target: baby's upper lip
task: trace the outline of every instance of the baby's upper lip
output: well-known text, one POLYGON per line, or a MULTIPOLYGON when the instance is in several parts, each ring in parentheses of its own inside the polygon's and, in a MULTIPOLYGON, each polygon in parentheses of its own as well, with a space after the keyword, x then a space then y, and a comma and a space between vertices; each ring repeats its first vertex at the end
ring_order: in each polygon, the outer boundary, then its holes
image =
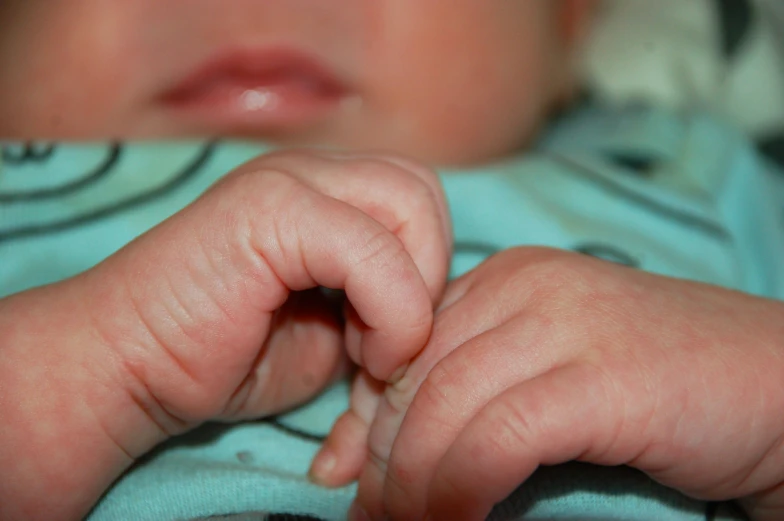
POLYGON ((217 86, 229 84, 241 89, 251 90, 268 87, 278 82, 296 82, 304 89, 312 91, 313 95, 326 98, 340 98, 349 91, 347 84, 317 58, 300 50, 279 47, 260 49, 249 48, 231 49, 220 52, 197 67, 172 88, 166 91, 162 97, 163 101, 174 104, 184 104, 206 95, 217 86))

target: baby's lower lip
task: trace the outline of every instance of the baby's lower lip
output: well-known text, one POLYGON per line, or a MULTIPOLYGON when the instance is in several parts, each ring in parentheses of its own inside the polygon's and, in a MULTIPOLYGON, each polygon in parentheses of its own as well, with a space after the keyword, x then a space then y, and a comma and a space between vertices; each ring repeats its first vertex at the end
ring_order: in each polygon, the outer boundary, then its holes
POLYGON ((245 51, 231 53, 209 63, 161 98, 163 103, 191 125, 218 133, 233 133, 249 134, 288 130, 313 123, 325 117, 347 97, 347 90, 325 70, 308 58, 289 52, 259 52, 245 51))
POLYGON ((273 130, 279 127, 292 127, 306 124, 322 117, 339 104, 341 97, 314 92, 300 86, 281 84, 270 84, 262 86, 249 87, 233 84, 226 84, 186 95, 168 99, 168 106, 190 119, 202 120, 206 123, 214 122, 217 126, 234 125, 249 130, 256 128, 260 130, 273 130))

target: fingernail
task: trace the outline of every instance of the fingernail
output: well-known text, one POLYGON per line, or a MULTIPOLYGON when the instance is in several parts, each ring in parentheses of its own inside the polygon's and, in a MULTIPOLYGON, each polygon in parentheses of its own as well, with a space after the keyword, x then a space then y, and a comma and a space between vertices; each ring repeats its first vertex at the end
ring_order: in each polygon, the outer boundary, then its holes
POLYGON ((368 515, 364 509, 355 502, 353 502, 350 508, 348 516, 348 521, 372 521, 368 515))
POLYGON ((318 484, 326 484, 331 474, 337 463, 337 458, 334 452, 327 448, 322 448, 315 457, 312 463, 308 474, 310 479, 318 484))
POLYGON ((405 365, 397 369, 388 380, 387 384, 388 383, 393 385, 398 383, 405 375, 409 367, 409 364, 405 364, 405 365))

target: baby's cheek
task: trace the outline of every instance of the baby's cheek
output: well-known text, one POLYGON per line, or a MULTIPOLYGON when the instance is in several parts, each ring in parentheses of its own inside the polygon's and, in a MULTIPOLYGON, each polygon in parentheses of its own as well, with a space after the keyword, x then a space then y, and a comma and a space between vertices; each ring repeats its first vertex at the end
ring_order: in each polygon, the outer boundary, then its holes
POLYGON ((382 36, 369 47, 363 64, 368 114, 383 122, 370 131, 385 145, 394 144, 400 151, 433 163, 459 164, 476 162, 510 152, 525 144, 559 93, 553 88, 557 48, 547 2, 508 2, 504 0, 437 2, 421 2, 414 0, 379 1, 378 16, 382 36))
POLYGON ((407 62, 391 61, 384 72, 379 72, 377 84, 373 85, 374 95, 369 101, 369 109, 381 115, 383 123, 372 130, 388 143, 395 143, 401 152, 412 155, 426 162, 441 164, 460 164, 473 163, 507 154, 525 145, 531 138, 555 101, 555 90, 548 88, 550 79, 541 66, 537 57, 515 55, 507 59, 522 64, 511 71, 505 55, 491 61, 485 56, 467 56, 468 64, 452 63, 447 50, 447 59, 433 57, 434 67, 426 60, 407 62))
POLYGON ((0 111, 3 117, 0 128, 6 135, 60 138, 106 138, 113 135, 120 110, 128 108, 129 92, 137 83, 138 72, 132 69, 137 60, 133 53, 137 39, 132 20, 125 12, 125 3, 107 2, 100 0, 73 0, 51 3, 44 0, 13 2, 12 14, 16 30, 10 29, 0 37, 0 111))

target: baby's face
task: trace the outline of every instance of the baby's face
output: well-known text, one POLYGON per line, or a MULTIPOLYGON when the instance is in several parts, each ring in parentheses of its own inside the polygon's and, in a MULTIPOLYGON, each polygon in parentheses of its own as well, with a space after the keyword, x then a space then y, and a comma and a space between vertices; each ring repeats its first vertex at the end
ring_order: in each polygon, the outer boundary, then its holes
POLYGON ((524 144, 553 104, 568 88, 568 52, 564 43, 585 0, 66 0, 3 0, 0 13, 0 137, 82 139, 230 136, 261 139, 288 144, 333 145, 342 147, 393 150, 436 163, 467 163, 506 153, 524 144))

